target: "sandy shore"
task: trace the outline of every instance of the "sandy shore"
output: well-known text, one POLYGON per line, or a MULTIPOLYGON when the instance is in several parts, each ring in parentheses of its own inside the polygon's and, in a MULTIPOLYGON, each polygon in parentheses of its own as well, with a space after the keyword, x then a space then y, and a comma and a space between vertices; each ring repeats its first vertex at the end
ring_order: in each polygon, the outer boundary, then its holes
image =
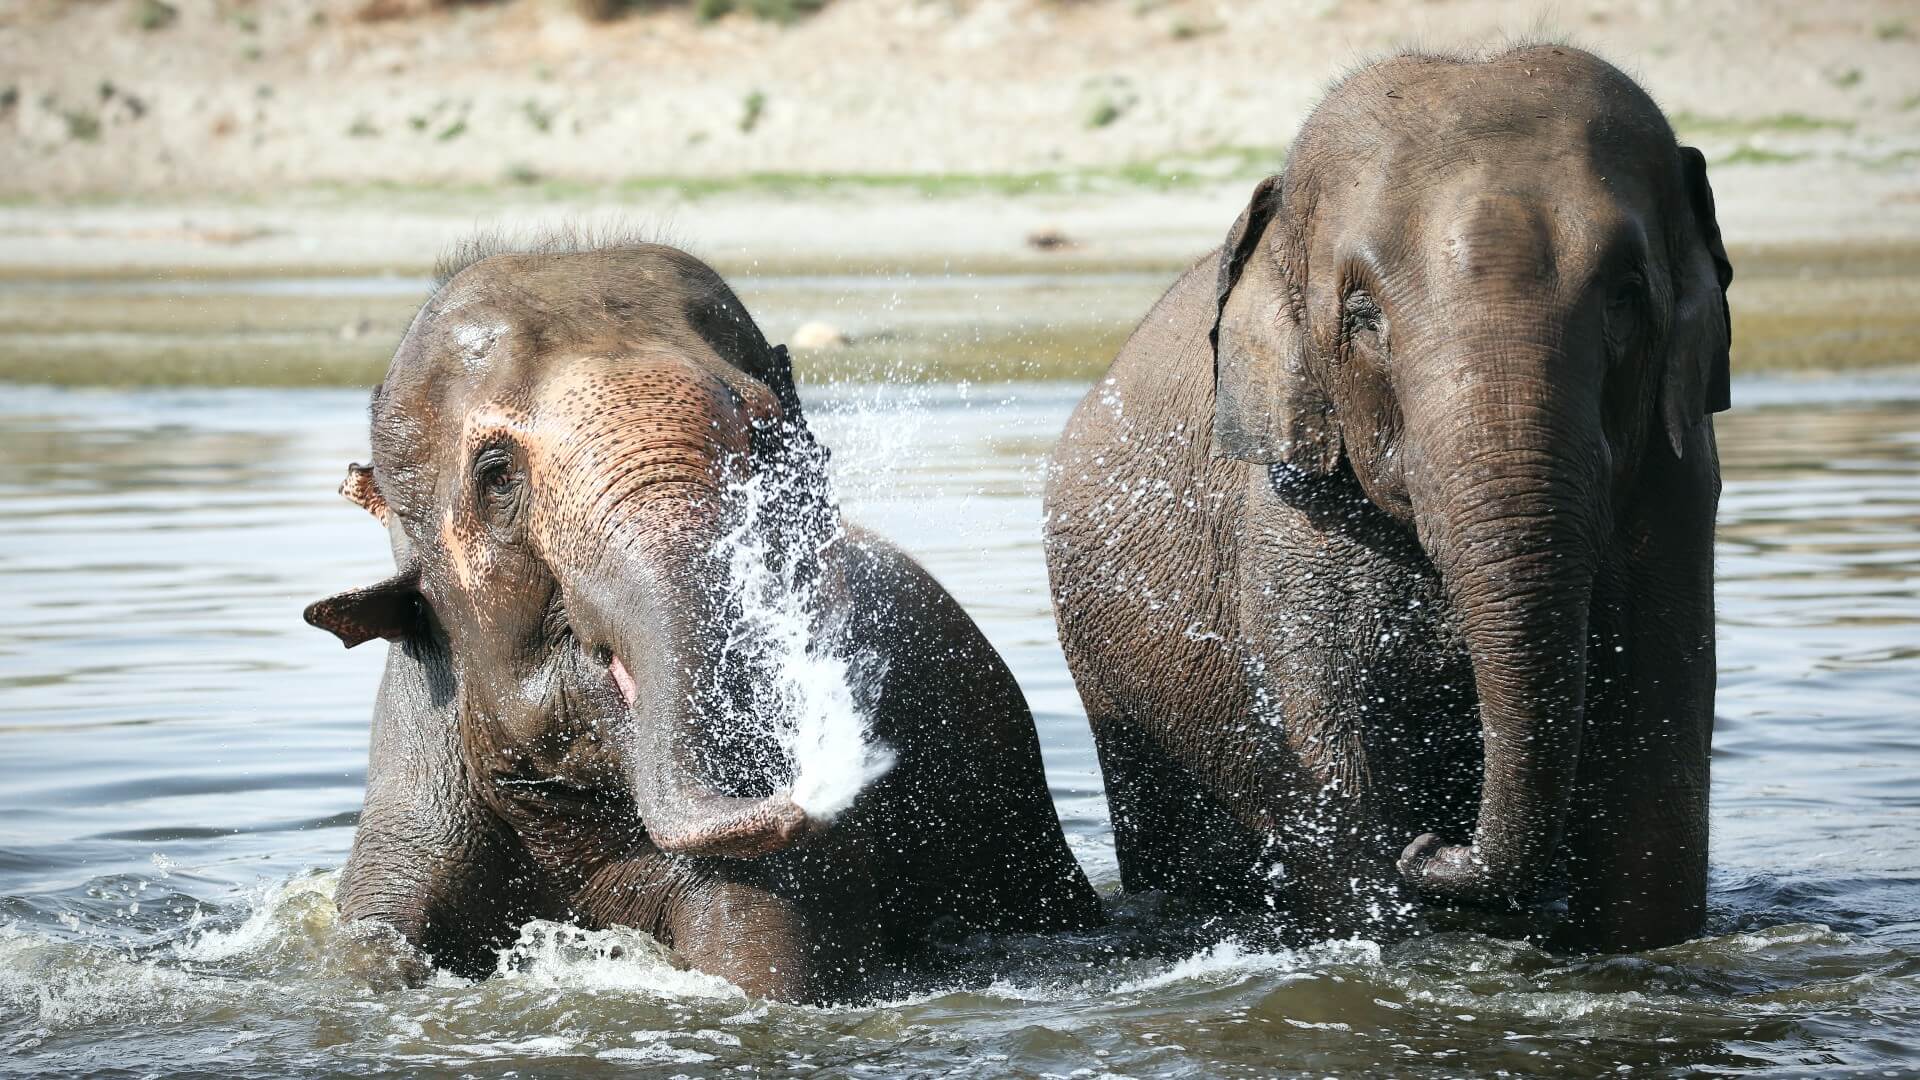
POLYGON ((827 0, 820 12, 786 27, 740 14, 701 22, 691 4, 641 4, 612 22, 587 22, 568 0, 455 3, 448 0, 21 0, 0 11, 0 273, 95 273, 165 267, 225 271, 415 268, 475 226, 535 230, 563 221, 639 223, 668 233, 725 265, 934 266, 952 263, 1176 265, 1217 242, 1254 180, 1278 168, 1299 121, 1331 80, 1362 59, 1396 48, 1479 49, 1546 35, 1588 46, 1632 72, 1667 109, 1682 137, 1708 153, 1726 235, 1734 246, 1920 241, 1920 12, 1901 0, 1601 2, 1561 10, 1502 0, 1325 0, 1256 4, 1163 0, 827 0), (1036 235, 1067 241, 1039 252, 1036 235))
POLYGON ((1736 362, 1750 368, 1830 368, 1920 360, 1920 11, 1896 2, 1595 4, 1542 21, 1534 4, 1344 0, 1248 5, 1142 0, 831 0, 821 13, 786 28, 739 15, 704 24, 682 7, 648 7, 609 24, 585 23, 561 0, 436 7, 430 0, 392 0, 405 17, 368 21, 365 0, 165 0, 173 16, 143 30, 144 2, 23 0, 0 11, 0 377, 101 381, 359 381, 378 366, 418 293, 320 284, 273 306, 251 285, 187 294, 151 284, 202 278, 425 274, 438 254, 477 229, 529 235, 564 226, 659 235, 767 285, 776 323, 826 317, 864 332, 865 364, 904 355, 920 374, 1083 376, 1097 370, 1164 279, 1218 242, 1257 178, 1277 168, 1303 112, 1351 62, 1412 41, 1449 48, 1551 33, 1591 47, 1631 70, 1668 109, 1682 138, 1707 152, 1722 225, 1735 259, 1736 362), (972 330, 900 319, 884 293, 797 279, 819 274, 906 275, 912 294, 974 318, 972 330), (147 281, 138 299, 55 288, 77 278, 147 281), (986 300, 940 291, 967 274, 995 276, 986 300), (1101 286, 1116 271, 1148 275, 1101 286))
MULTIPOLYGON (((999 268, 1175 267, 1218 244, 1255 181, 1246 177, 1166 189, 1119 186, 1064 193, 928 193, 910 186, 827 185, 770 189, 746 185, 714 193, 606 188, 537 197, 509 190, 444 192, 431 189, 290 193, 268 199, 148 195, 115 200, 37 201, 0 206, 0 276, 95 275, 161 271, 207 273, 419 271, 450 245, 480 229, 527 235, 566 226, 663 235, 730 270, 999 268)), ((1879 169, 1830 161, 1716 166, 1711 173, 1727 243, 1736 250, 1920 244, 1920 168, 1879 169)))
POLYGON ((1602 2, 1552 7, 1509 0, 1317 0, 1230 4, 1209 0, 828 0, 820 13, 785 28, 741 14, 701 23, 688 4, 643 5, 612 23, 586 23, 566 0, 460 4, 419 0, 144 0, 19 0, 0 9, 0 194, 33 197, 140 192, 276 194, 315 184, 478 184, 730 179, 753 173, 941 177, 1008 174, 1206 179, 1278 154, 1329 81, 1362 59, 1412 43, 1436 49, 1477 49, 1542 35, 1589 46, 1636 75, 1711 157, 1765 164, 1815 160, 1912 167, 1920 143, 1920 13, 1904 0, 1602 2), (425 13, 369 21, 368 10, 425 13))
POLYGON ((1483 49, 1524 37, 1555 36, 1593 48, 1633 73, 1664 104, 1682 137, 1706 151, 1732 246, 1920 242, 1920 10, 1897 0, 1587 4, 1543 15, 1539 4, 1475 0, 1325 0, 1255 5, 1149 0, 828 0, 820 13, 785 27, 740 14, 702 23, 687 5, 642 5, 614 22, 585 22, 566 0, 457 4, 427 0, 168 0, 20 1, 0 13, 0 274, 418 268, 475 226, 533 231, 566 221, 659 228, 726 266, 1176 265, 1217 242, 1255 179, 1277 168, 1301 118, 1329 82, 1359 60, 1401 46, 1483 49), (1029 243, 1041 236, 1067 241, 1042 252, 1029 243))

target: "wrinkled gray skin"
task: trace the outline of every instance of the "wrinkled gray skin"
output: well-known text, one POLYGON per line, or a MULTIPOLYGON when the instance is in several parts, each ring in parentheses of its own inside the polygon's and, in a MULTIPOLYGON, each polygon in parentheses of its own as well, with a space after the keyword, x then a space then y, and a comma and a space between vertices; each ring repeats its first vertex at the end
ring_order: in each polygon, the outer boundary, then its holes
POLYGON ((825 490, 825 452, 809 435, 783 349, 771 348, 718 275, 686 254, 654 244, 478 256, 443 285, 414 321, 372 403, 373 466, 352 470, 343 492, 387 524, 399 572, 389 581, 313 604, 307 618, 352 644, 378 636, 393 641, 374 719, 366 801, 337 896, 343 919, 384 921, 451 970, 481 976, 529 917, 647 930, 694 966, 760 995, 797 1000, 837 1000, 934 961, 928 942, 973 932, 1072 929, 1100 922, 1099 904, 1067 848, 1047 793, 1033 721, 1011 674, 968 616, 915 562, 879 539, 841 525, 825 490), (740 624, 716 542, 741 520, 728 486, 764 473, 782 494, 764 522, 771 561, 818 584, 817 634, 872 660, 871 727, 898 762, 832 823, 812 819, 780 788, 769 739, 735 720, 762 672, 729 640, 740 624))
POLYGON ((1730 277, 1701 155, 1677 144, 1659 109, 1626 75, 1573 48, 1542 45, 1479 61, 1406 54, 1377 63, 1339 84, 1304 125, 1283 174, 1261 184, 1221 250, 1198 263, 1157 304, 1074 414, 1051 465, 1046 556, 1067 656, 1097 737, 1127 890, 1163 889, 1227 907, 1273 907, 1305 934, 1390 933, 1430 903, 1449 909, 1517 911, 1564 893, 1554 940, 1568 948, 1631 949, 1683 940, 1703 925, 1709 756, 1715 676, 1711 539, 1720 483, 1710 412, 1725 408, 1729 333, 1724 291, 1730 277))

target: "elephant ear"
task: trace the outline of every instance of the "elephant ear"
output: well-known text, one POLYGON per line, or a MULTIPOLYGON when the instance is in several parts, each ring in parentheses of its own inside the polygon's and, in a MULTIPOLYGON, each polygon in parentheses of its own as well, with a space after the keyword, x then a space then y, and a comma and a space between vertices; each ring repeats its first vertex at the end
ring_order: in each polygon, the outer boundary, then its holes
POLYGON ((340 494, 349 501, 365 510, 383 525, 388 522, 389 508, 384 497, 377 487, 373 467, 355 462, 348 466, 347 476, 338 489, 340 494))
POLYGON ((787 345, 781 344, 772 347, 765 381, 773 392, 787 418, 796 426, 802 426, 804 422, 790 355, 787 345))
POLYGON ((1681 146, 1679 151, 1694 233, 1683 241, 1685 254, 1676 275, 1677 289, 1674 322, 1661 390, 1661 413, 1674 456, 1682 456, 1686 437, 1705 415, 1729 409, 1731 323, 1726 291, 1734 277, 1718 225, 1713 194, 1707 178, 1704 156, 1695 147, 1681 146))
POLYGON ((420 625, 420 607, 419 578, 417 570, 404 570, 394 576, 372 586, 346 591, 313 603, 304 610, 304 619, 308 624, 335 634, 348 649, 377 637, 395 641, 405 639, 420 625))
POLYGON ((757 389, 742 395, 746 401, 752 427, 751 433, 756 459, 783 467, 806 465, 823 471, 830 454, 826 447, 814 439, 806 422, 794 379, 790 354, 785 345, 771 346, 767 367, 756 376, 778 405, 778 414, 753 402, 766 402, 757 389))
POLYGON ((1340 460, 1341 442, 1329 399, 1312 383, 1307 368, 1306 335, 1300 321, 1296 291, 1283 259, 1294 258, 1281 193, 1281 177, 1275 176, 1262 181, 1228 235, 1219 255, 1215 321, 1211 335, 1214 357, 1214 450, 1222 456, 1260 464, 1281 463, 1319 475, 1332 472, 1340 460))

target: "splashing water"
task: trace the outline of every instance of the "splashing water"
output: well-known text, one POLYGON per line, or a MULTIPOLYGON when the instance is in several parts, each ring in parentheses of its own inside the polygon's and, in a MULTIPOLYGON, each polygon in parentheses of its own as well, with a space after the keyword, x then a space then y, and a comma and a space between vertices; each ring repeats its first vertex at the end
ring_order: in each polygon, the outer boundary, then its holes
POLYGON ((873 739, 868 716, 884 675, 884 660, 874 650, 853 648, 846 632, 846 615, 823 610, 820 576, 812 570, 834 545, 846 543, 846 533, 821 468, 761 470, 729 491, 740 512, 737 526, 718 545, 728 567, 728 597, 737 616, 725 648, 750 672, 749 699, 729 719, 750 734, 765 736, 780 758, 762 764, 790 783, 793 801, 816 820, 828 823, 851 806, 858 794, 893 767, 894 753, 873 739))

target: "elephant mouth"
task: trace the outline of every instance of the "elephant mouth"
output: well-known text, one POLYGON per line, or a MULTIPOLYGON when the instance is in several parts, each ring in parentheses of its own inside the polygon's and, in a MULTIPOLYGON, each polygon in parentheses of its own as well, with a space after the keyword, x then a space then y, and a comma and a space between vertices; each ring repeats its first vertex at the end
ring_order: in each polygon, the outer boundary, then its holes
POLYGON ((616 688, 627 706, 631 709, 637 698, 637 686, 632 676, 618 655, 610 654, 608 662, 609 673, 616 688))

